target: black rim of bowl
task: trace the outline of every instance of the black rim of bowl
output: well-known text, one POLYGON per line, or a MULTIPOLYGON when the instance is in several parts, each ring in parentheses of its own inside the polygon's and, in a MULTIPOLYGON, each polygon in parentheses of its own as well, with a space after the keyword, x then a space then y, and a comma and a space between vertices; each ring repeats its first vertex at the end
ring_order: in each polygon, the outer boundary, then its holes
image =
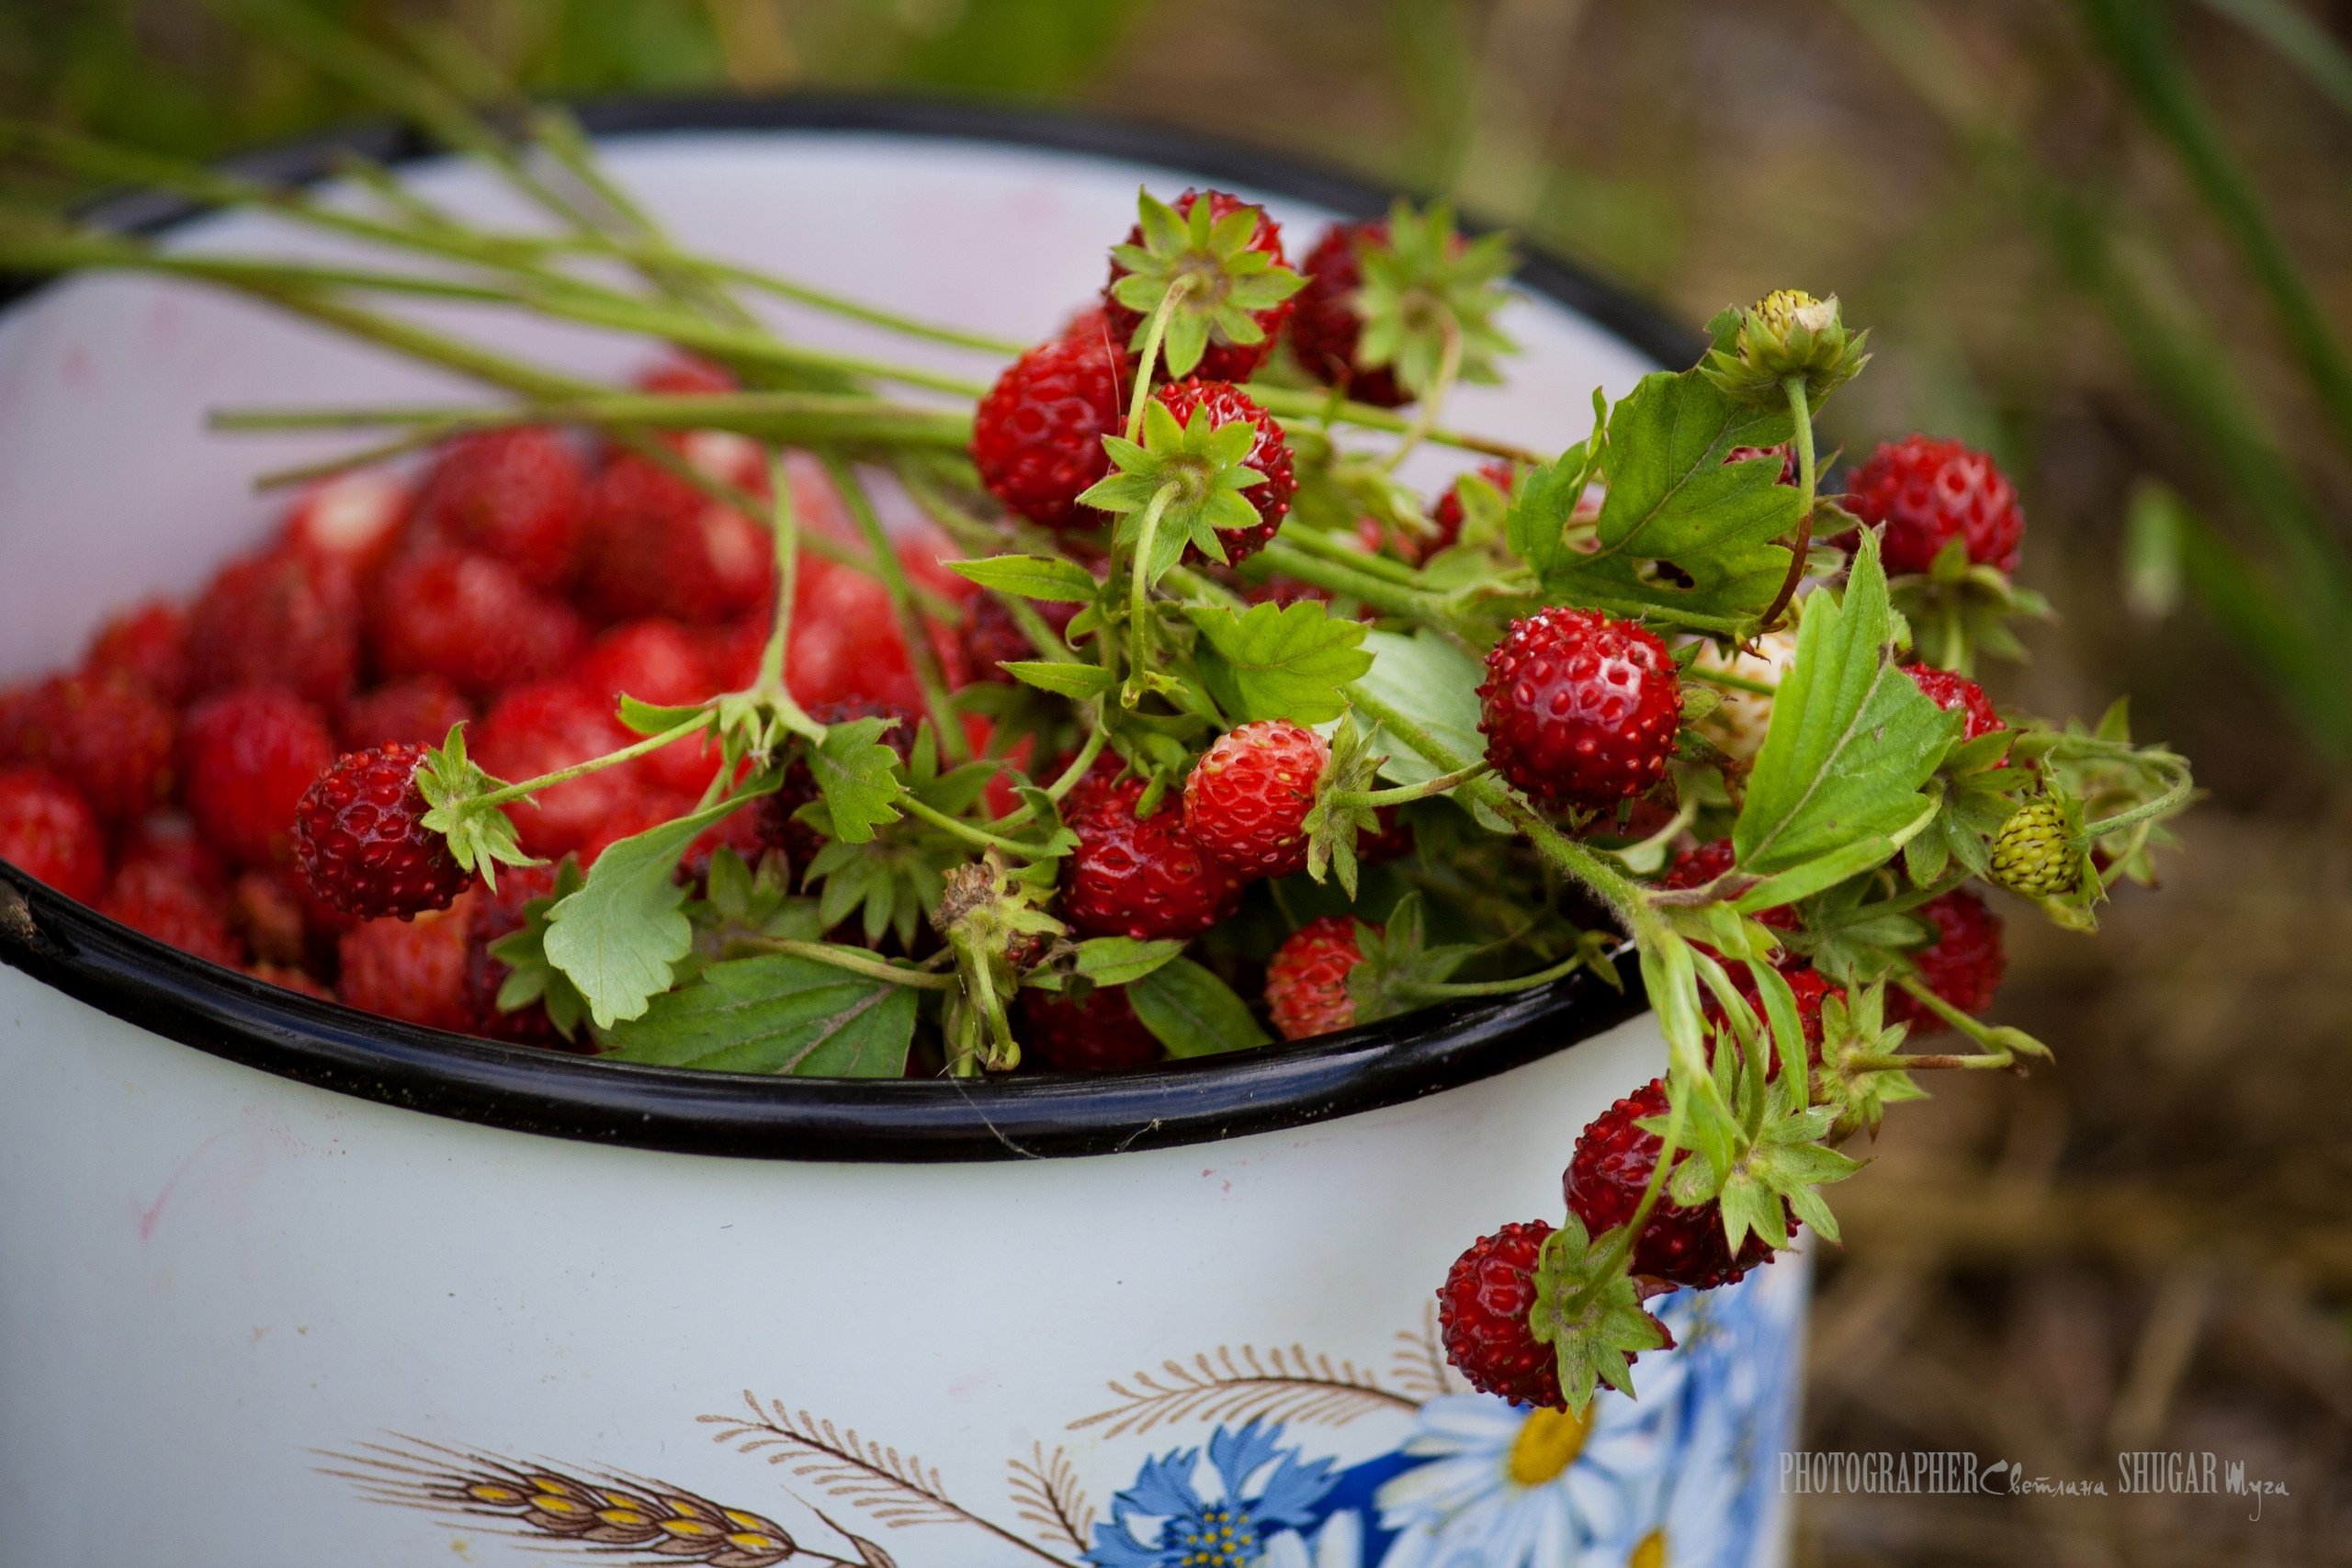
MULTIPOLYGON (((786 1078, 614 1064, 401 1024, 284 990, 187 955, 115 922, 0 863, 0 957, 32 977, 127 1022, 204 1052, 300 1082, 424 1112, 548 1136, 712 1156, 842 1161, 931 1162, 1096 1155, 1208 1142, 1395 1105, 1507 1071, 1600 1033, 1643 1010, 1637 972, 1623 956, 1616 987, 1588 973, 1504 998, 1445 1006, 1309 1042, 1110 1074, 973 1082, 786 1078)), ((1174 176, 1239 185, 1363 218, 1385 212, 1387 191, 1283 154, 1168 129, 1096 118, 920 99, 799 96, 779 98, 631 99, 586 105, 580 118, 599 137, 718 131, 869 132, 1069 152, 1167 169, 1174 176)), ((1517 276, 1525 288, 1589 320, 1661 365, 1691 358, 1699 341, 1635 298, 1557 258, 1527 253, 1517 276)), ((260 178, 305 183, 331 176, 336 154, 356 150, 390 164, 437 155, 438 149, 400 130, 365 127, 243 155, 227 166, 260 178)), ((89 219, 124 231, 160 231, 209 209, 161 192, 132 192, 96 203, 89 219)), ((32 280, 0 279, 0 303, 38 292, 32 280)))

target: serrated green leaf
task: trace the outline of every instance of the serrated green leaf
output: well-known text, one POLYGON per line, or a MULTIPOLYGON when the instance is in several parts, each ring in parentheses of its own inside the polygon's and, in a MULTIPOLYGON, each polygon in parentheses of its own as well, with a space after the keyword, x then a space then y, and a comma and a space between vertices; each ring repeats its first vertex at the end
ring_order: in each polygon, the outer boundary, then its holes
POLYGON ((623 726, 641 736, 660 734, 684 724, 693 718, 708 711, 700 705, 665 705, 649 704, 623 693, 616 708, 623 726))
POLYGON ((829 726, 823 741, 808 751, 808 763, 831 818, 832 836, 847 844, 870 842, 876 829, 901 818, 894 804, 903 791, 896 772, 899 758, 890 747, 877 740, 889 721, 870 716, 829 726))
POLYGON ((1090 939, 1078 944, 1075 956, 1075 971, 1100 985, 1113 987, 1129 985, 1147 976, 1181 955, 1186 943, 1171 940, 1148 941, 1117 936, 1090 939))
POLYGON ((657 998, 642 1016, 606 1031, 610 1060, 716 1070, 814 1077, 896 1078, 902 1076, 917 1012, 916 990, 795 955, 769 954, 711 964, 693 983, 657 998))
POLYGON ((1921 792, 1959 732, 1962 716, 1938 708, 1894 662, 1894 624, 1875 536, 1865 531, 1842 603, 1824 590, 1805 598, 1795 663, 1778 685, 1770 720, 1732 838, 1740 867, 1761 875, 1784 871, 1874 839, 1886 840, 1891 855, 1895 836, 1935 807, 1921 792))
POLYGON ((1547 581, 1566 564, 1571 554, 1565 538, 1565 528, 1588 484, 1590 471, 1587 443, 1579 442, 1554 461, 1522 474, 1510 499, 1505 520, 1506 540, 1510 550, 1547 581))
POLYGON ((1193 1057, 1270 1044, 1271 1041, 1244 1002, 1213 973, 1189 959, 1175 957, 1127 987, 1128 997, 1139 1020, 1175 1057, 1193 1057))
POLYGON ((1007 555, 944 563, 952 570, 986 589, 1030 599, 1080 604, 1091 602, 1100 588, 1097 580, 1076 563, 1057 558, 1020 555, 1007 555))
POLYGON ((1000 667, 1023 683, 1074 700, 1084 700, 1100 695, 1117 683, 1117 676, 1098 665, 1057 661, 1016 660, 1003 662, 1000 667))
POLYGON ((1259 604, 1238 615, 1223 606, 1187 606, 1184 613, 1202 636, 1204 645, 1198 655, 1203 678, 1226 715, 1236 722, 1283 718, 1303 725, 1324 724, 1347 709, 1340 687, 1371 669, 1374 658, 1361 649, 1367 628, 1356 621, 1331 618, 1322 603, 1305 599, 1288 605, 1259 604))
MULTIPOLYGON (((1355 683, 1423 729, 1457 756, 1482 758, 1486 750, 1476 688, 1486 676, 1481 660, 1426 629, 1408 636, 1374 630, 1365 637, 1363 649, 1373 655, 1373 667, 1355 683)), ((1442 770, 1386 731, 1374 728, 1366 739, 1366 748, 1385 755, 1379 773, 1396 784, 1418 784, 1438 776, 1442 770)), ((1491 830, 1507 833, 1512 829, 1481 807, 1473 812, 1491 830)))

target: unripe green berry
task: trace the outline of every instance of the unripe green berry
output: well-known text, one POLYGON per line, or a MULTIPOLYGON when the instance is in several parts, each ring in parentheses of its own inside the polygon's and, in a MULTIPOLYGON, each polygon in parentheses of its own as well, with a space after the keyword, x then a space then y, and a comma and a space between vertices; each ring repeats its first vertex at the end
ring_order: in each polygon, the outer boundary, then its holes
POLYGON ((2058 805, 2043 797, 2025 802, 2011 814, 1995 838, 1991 853, 1991 878, 1996 884, 2022 896, 2038 898, 2062 897, 2076 890, 2081 881, 2080 854, 2072 840, 2067 816, 2058 805))

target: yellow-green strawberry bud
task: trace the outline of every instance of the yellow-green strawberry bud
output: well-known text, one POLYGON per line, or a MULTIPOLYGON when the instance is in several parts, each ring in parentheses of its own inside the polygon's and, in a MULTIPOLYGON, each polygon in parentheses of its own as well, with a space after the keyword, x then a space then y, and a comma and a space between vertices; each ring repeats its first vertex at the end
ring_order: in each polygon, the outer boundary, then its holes
POLYGON ((2025 897, 2041 898, 2071 895, 2081 884, 2081 855, 2072 838, 2066 814, 2057 804, 2045 798, 2026 801, 2010 815, 1995 838, 1991 853, 1991 878, 1996 884, 2025 897))
POLYGON ((1836 296, 1820 300, 1801 290, 1781 289, 1771 292, 1745 311, 1718 318, 1716 347, 1702 365, 1708 378, 1730 395, 1756 403, 1778 402, 1787 395, 1783 387, 1792 378, 1803 378, 1809 398, 1816 401, 1859 372, 1868 356, 1860 352, 1868 333, 1849 334, 1842 321, 1836 296))

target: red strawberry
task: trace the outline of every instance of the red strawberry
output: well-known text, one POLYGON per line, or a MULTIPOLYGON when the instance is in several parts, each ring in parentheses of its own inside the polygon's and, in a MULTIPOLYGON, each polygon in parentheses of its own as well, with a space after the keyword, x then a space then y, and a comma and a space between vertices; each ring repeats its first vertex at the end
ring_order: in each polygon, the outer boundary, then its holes
POLYGON ((1265 984, 1266 1007, 1278 1032, 1286 1040, 1301 1040, 1353 1027, 1354 1003, 1347 988, 1348 977, 1362 960, 1353 918, 1329 915, 1316 919, 1291 934, 1268 963, 1265 984))
POLYGON ((248 954, 231 929, 226 908, 220 897, 168 859, 127 860, 116 872, 97 907, 107 916, 192 955, 226 966, 238 967, 247 962, 248 954))
MULTIPOLYGON (((1013 678, 1001 668, 1003 663, 1035 660, 1040 655, 1002 603, 994 594, 982 592, 970 599, 958 632, 963 655, 972 681, 1010 684, 1013 678)), ((1030 606, 1057 632, 1064 632, 1080 606, 1070 603, 1039 602, 1030 606)))
POLYGON ((390 676, 438 675, 471 697, 483 698, 510 686, 559 674, 577 664, 588 641, 586 626, 569 605, 527 585, 514 571, 489 555, 451 547, 431 547, 389 565, 370 596, 368 627, 377 663, 390 676))
POLYGON ((1162 1059, 1163 1047, 1135 1012, 1125 987, 1094 987, 1082 1001, 1028 987, 1020 993, 1021 1035, 1026 1064, 1047 1072, 1091 1073, 1150 1065, 1162 1059))
POLYGON ((886 589, 871 576, 854 569, 812 559, 805 561, 797 581, 787 662, 788 686, 803 706, 834 703, 867 703, 910 708, 922 708, 924 700, 886 589))
POLYGON ((120 670, 96 669, 50 679, 10 705, 0 722, 0 760, 45 767, 73 785, 104 820, 134 819, 162 806, 172 795, 177 716, 146 682, 120 670))
POLYGON ((443 446, 417 496, 413 526, 422 536, 481 552, 500 560, 533 587, 560 590, 570 579, 576 565, 584 530, 588 480, 584 466, 571 446, 551 429, 523 427, 463 434, 443 446))
MULTIPOLYGON (((1207 409, 1212 429, 1239 421, 1252 424, 1257 434, 1243 463, 1263 477, 1263 481, 1239 492, 1257 513, 1258 523, 1240 528, 1218 531, 1229 564, 1236 564, 1259 551, 1272 538, 1288 513, 1296 487, 1292 452, 1280 423, 1237 386, 1196 377, 1159 388, 1152 396, 1184 425, 1198 409, 1207 409)), ((1188 546, 1183 559, 1197 566, 1207 559, 1196 545, 1188 546)))
POLYGON ((310 489, 296 502, 284 525, 283 539, 291 549, 356 582, 368 581, 400 542, 414 500, 406 480, 386 469, 361 469, 333 477, 310 489))
POLYGON ((185 612, 168 601, 155 600, 113 616, 100 628, 90 647, 85 666, 93 671, 119 671, 141 682, 164 703, 176 704, 185 697, 189 681, 188 617, 185 612))
POLYGON ((1360 864, 1370 865, 1399 858, 1412 852, 1416 842, 1412 825, 1403 818, 1400 808, 1394 807, 1375 807, 1376 829, 1370 834, 1360 834, 1355 845, 1355 852, 1360 864))
POLYGON ((1063 913, 1072 926, 1087 935, 1125 935, 1144 940, 1196 936, 1234 913, 1245 885, 1200 849, 1182 827, 1182 812, 1169 801, 1149 819, 1136 818, 1135 807, 1145 788, 1142 779, 1120 779, 1105 765, 1076 786, 1063 803, 1064 818, 1080 841, 1068 862, 1062 894, 1063 913))
POLYGON ((1943 710, 1962 712, 1966 716, 1962 739, 1963 742, 2007 728, 1997 715, 1985 693, 1976 682, 1959 673, 1920 662, 1902 667, 1921 692, 1943 710))
POLYGON ((690 396, 729 393, 740 389, 740 383, 729 370, 705 358, 673 351, 634 378, 634 385, 641 391, 660 394, 690 396))
POLYGON ((189 692, 198 696, 239 686, 277 683, 322 706, 331 706, 352 690, 359 659, 356 587, 350 572, 292 548, 280 547, 233 563, 219 574, 191 611, 189 627, 189 692))
MULTIPOLYGON (((1634 1125, 1638 1120, 1665 1115, 1668 1108, 1664 1080, 1657 1079, 1619 1101, 1585 1127, 1563 1179, 1568 1207, 1596 1237, 1633 1218, 1663 1145, 1658 1135, 1634 1125)), ((1634 1246, 1630 1264, 1632 1273, 1702 1291, 1733 1280, 1770 1257, 1770 1248, 1758 1235, 1748 1234, 1736 1258, 1730 1254, 1719 1204, 1713 1201, 1687 1207, 1661 1194, 1634 1246)))
MULTIPOLYGON (((1291 315, 1295 298, 1252 314, 1264 335, 1258 344, 1234 344, 1213 332, 1206 350, 1193 373, 1204 378, 1236 383, 1247 380, 1268 358, 1291 315)), ((1275 267, 1287 265, 1279 226, 1263 209, 1223 191, 1187 189, 1170 205, 1179 216, 1188 216, 1197 199, 1208 200, 1213 222, 1246 209, 1258 212, 1258 225, 1248 248, 1268 254, 1275 267)), ((1114 259, 1103 294, 1103 320, 1114 344, 1131 354, 1136 347, 1135 335, 1144 318, 1116 299, 1112 290, 1129 270, 1114 259)), ((1129 231, 1125 243, 1142 245, 1145 238, 1139 223, 1129 231)))
POLYGON ((164 860, 213 893, 225 894, 229 886, 229 875, 213 850, 206 843, 188 817, 172 812, 153 815, 119 829, 115 848, 118 864, 136 859, 164 860))
POLYGON ((289 852, 296 806, 313 780, 333 761, 335 754, 331 732, 316 707, 279 687, 252 686, 231 689, 202 701, 190 710, 181 729, 180 752, 187 809, 214 849, 234 863, 269 865, 289 852))
MULTIPOLYGON (((616 452, 609 456, 592 490, 582 576, 583 597, 594 614, 610 621, 663 615, 694 626, 733 621, 766 604, 773 590, 774 568, 771 537, 763 524, 713 501, 688 480, 635 453, 616 452)), ((756 495, 766 493, 763 469, 724 476, 756 495)))
POLYGON ((437 674, 400 678, 345 700, 336 714, 336 732, 342 751, 357 751, 396 741, 421 746, 441 746, 454 726, 475 718, 474 706, 447 681, 437 674))
MULTIPOLYGON (((659 618, 630 622, 608 630, 600 637, 580 671, 580 681, 616 702, 624 694, 656 706, 682 706, 700 703, 718 690, 701 638, 676 622, 659 618)), ((642 768, 646 776, 665 789, 698 795, 707 785, 722 761, 717 740, 707 736, 675 742, 647 756, 642 768)))
POLYGON ((475 878, 454 860, 443 835, 422 825, 429 807, 414 778, 428 753, 421 747, 394 741, 386 746, 343 756, 311 784, 296 808, 294 831, 297 863, 313 894, 338 909, 368 919, 388 916, 405 919, 428 909, 446 908, 475 878))
MULTIPOLYGON (((498 699, 474 731, 472 757, 485 771, 510 783, 518 783, 618 750, 637 739, 619 723, 607 698, 575 680, 548 680, 518 687, 498 699)), ((643 787, 634 764, 620 764, 560 784, 506 807, 516 824, 520 847, 534 856, 553 860, 582 848, 643 787)))
POLYGON ((594 1044, 584 1036, 577 1044, 565 1039, 549 1020, 543 1006, 536 1001, 512 1011, 500 1010, 496 997, 512 970, 489 951, 492 945, 526 924, 526 905, 552 895, 556 873, 551 865, 503 868, 495 891, 479 890, 467 939, 464 983, 474 1032, 491 1038, 582 1054, 593 1054, 594 1044))
MULTIPOLYGON (((1702 887, 1736 868, 1736 852, 1729 838, 1701 844, 1679 853, 1658 884, 1664 889, 1681 890, 1702 887)), ((1791 906, 1778 906, 1753 916, 1761 923, 1777 929, 1794 930, 1802 923, 1791 906)))
POLYGON ((1413 401, 1389 367, 1363 367, 1357 365, 1356 356, 1363 323, 1352 299, 1363 282, 1361 248, 1387 243, 1388 224, 1377 220, 1337 223, 1328 227, 1299 265, 1307 284, 1293 299, 1294 311, 1289 326, 1290 342, 1301 366, 1316 379, 1356 401, 1387 409, 1413 401))
MULTIPOLYGON (((2007 968, 2000 920, 1973 891, 1956 888, 1918 908, 1914 914, 1933 923, 1939 934, 1931 943, 1908 954, 1919 980, 1936 996, 1963 1013, 1978 1014, 1990 1006, 2007 968)), ((1949 1026, 1897 987, 1890 986, 1885 994, 1886 1021, 1909 1024, 1915 1035, 1937 1032, 1949 1026)))
POLYGON ((1453 1262, 1438 1292, 1440 1334, 1447 1359, 1476 1389, 1518 1404, 1554 1409, 1566 1408, 1554 1347, 1535 1340, 1530 1320, 1538 1301, 1536 1276, 1543 1244, 1555 1228, 1541 1220, 1505 1225, 1494 1235, 1479 1238, 1453 1262))
POLYGON ((95 814, 70 785, 40 768, 0 766, 0 859, 70 897, 86 904, 97 901, 107 879, 105 840, 95 814))
MULTIPOLYGON (((1436 500, 1430 514, 1435 532, 1425 539, 1399 539, 1400 554, 1416 562, 1457 544, 1467 518, 1458 489, 1450 484, 1436 500)), ((1512 494, 1518 479, 1518 467, 1507 461, 1494 461, 1480 466, 1476 474, 1492 485, 1507 498, 1512 494)))
POLYGON ((1991 565, 2005 572, 2016 570, 2025 525, 2014 487, 1987 456, 1954 441, 1939 441, 1915 434, 1896 443, 1881 445, 1850 478, 1846 505, 1867 525, 1883 525, 1883 560, 1888 573, 1926 573, 1942 547, 1955 538, 1962 541, 1971 563, 1991 565))
POLYGON ((467 941, 472 919, 474 894, 468 893, 446 909, 424 912, 412 919, 385 918, 366 921, 344 934, 340 941, 336 996, 345 1005, 377 1015, 423 1026, 462 1032, 474 1027, 466 986, 467 941))
POLYGON ((1487 658, 1487 680, 1478 688, 1487 759, 1511 785, 1545 806, 1600 812, 1648 790, 1663 777, 1679 722, 1682 698, 1670 654, 1657 637, 1632 623, 1611 620, 1598 612, 1555 605, 1514 623, 1487 658))
POLYGON ((1186 780, 1182 796, 1183 824, 1192 840, 1227 870, 1245 878, 1285 876, 1304 869, 1308 859, 1305 818, 1314 805, 1318 779, 1330 756, 1328 743, 1313 732, 1282 719, 1247 723, 1222 736, 1200 759, 1186 780))
POLYGON ((1124 344, 1115 350, 1096 321, 1094 332, 1075 331, 1031 348, 1004 371, 976 409, 970 455, 983 484, 1011 513, 1057 530, 1098 528, 1105 522, 1104 513, 1079 505, 1077 497, 1109 470, 1102 437, 1121 432, 1130 389, 1124 344))
MULTIPOLYGON (((1791 987, 1811 1064, 1819 1065, 1823 1037, 1822 1008, 1828 996, 1844 997, 1842 988, 1832 986, 1809 964, 1792 955, 1783 954, 1775 965, 1791 987)), ((1754 979, 1744 963, 1725 965, 1730 979, 1769 1033, 1769 1021, 1754 979)), ((1702 997, 1705 1016, 1712 1026, 1727 1027, 1728 1019, 1711 993, 1702 997)), ((1781 1066, 1778 1049, 1772 1048, 1768 1060, 1767 1078, 1777 1078, 1781 1066)))

